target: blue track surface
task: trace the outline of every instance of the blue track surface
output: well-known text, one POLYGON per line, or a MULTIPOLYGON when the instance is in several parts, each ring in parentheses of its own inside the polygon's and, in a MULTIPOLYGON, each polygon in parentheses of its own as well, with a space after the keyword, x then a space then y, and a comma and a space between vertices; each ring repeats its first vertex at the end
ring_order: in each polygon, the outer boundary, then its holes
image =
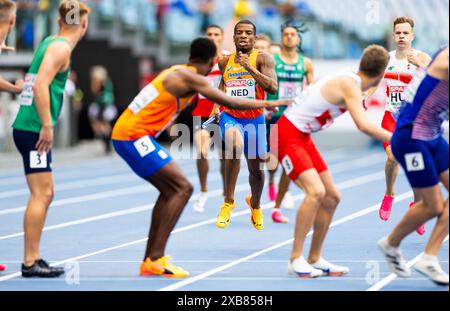
MULTIPOLYGON (((384 152, 378 149, 324 151, 335 180, 342 192, 342 200, 335 217, 335 226, 330 230, 324 252, 324 257, 339 264, 349 265, 351 273, 341 278, 300 279, 288 275, 286 268, 292 244, 295 210, 283 211, 291 220, 289 224, 274 224, 270 218, 270 206, 266 189, 263 195, 265 222, 264 231, 253 230, 244 198, 249 191, 247 168, 242 166, 236 197, 238 205, 228 229, 220 230, 215 227, 215 221, 221 202, 221 183, 217 161, 210 162, 209 188, 213 195, 209 199, 204 214, 195 214, 192 209, 193 198, 186 208, 169 241, 167 253, 174 256, 174 262, 191 272, 191 278, 184 280, 157 278, 142 278, 138 276, 139 265, 143 255, 150 219, 152 205, 158 196, 156 190, 142 181, 118 158, 99 159, 55 168, 56 190, 55 202, 50 210, 41 248, 42 257, 67 267, 68 272, 65 278, 46 280, 23 279, 16 274, 19 269, 23 251, 22 220, 27 198, 26 184, 21 170, 0 174, 0 262, 8 264, 8 271, 0 275, 0 291, 15 290, 213 290, 264 290, 268 291, 327 290, 367 290, 390 274, 376 246, 376 241, 391 231, 404 214, 411 199, 410 190, 404 175, 399 175, 396 191, 401 201, 395 204, 391 220, 386 223, 380 221, 377 214, 378 206, 384 192, 384 152)), ((380 290, 448 290, 448 287, 438 287, 415 272, 412 278, 405 280, 395 279, 385 284, 380 290)), ((411 235, 402 246, 405 257, 410 261, 422 252, 434 224, 429 222, 426 236, 411 235)), ((199 191, 194 160, 179 160, 180 166, 199 191)), ((444 269, 448 272, 448 241, 440 252, 444 269)), ((300 206, 302 192, 292 186, 291 190, 300 206)))

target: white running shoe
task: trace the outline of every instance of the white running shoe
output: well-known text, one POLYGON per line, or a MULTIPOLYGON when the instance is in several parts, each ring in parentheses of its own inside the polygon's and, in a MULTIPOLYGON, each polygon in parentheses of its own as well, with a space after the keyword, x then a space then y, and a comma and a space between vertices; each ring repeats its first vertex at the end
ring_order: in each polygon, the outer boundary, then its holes
POLYGON ((348 273, 349 273, 350 269, 347 267, 335 265, 322 258, 321 258, 315 263, 311 264, 311 266, 322 271, 324 275, 336 277, 338 276, 342 276, 348 273))
POLYGON ((300 257, 296 259, 293 262, 289 261, 288 266, 288 273, 292 275, 296 275, 301 278, 315 278, 321 276, 323 276, 323 272, 320 270, 316 269, 309 264, 304 258, 305 257, 300 257))
POLYGON ((206 192, 201 192, 198 196, 198 197, 194 204, 193 208, 195 212, 199 213, 203 213, 205 210, 205 208, 204 207, 208 198, 208 193, 206 192))
POLYGON ((384 254, 387 261, 389 271, 395 274, 400 277, 405 278, 409 277, 412 275, 411 271, 403 257, 399 248, 393 247, 388 244, 386 237, 378 241, 378 246, 382 253, 384 254))
POLYGON ((425 276, 438 285, 445 286, 449 286, 449 275, 442 269, 440 265, 439 260, 436 256, 431 256, 424 253, 420 258, 418 262, 414 265, 414 269, 425 276))
POLYGON ((283 207, 287 209, 291 209, 295 208, 295 202, 292 195, 290 191, 287 191, 285 195, 282 202, 283 207))

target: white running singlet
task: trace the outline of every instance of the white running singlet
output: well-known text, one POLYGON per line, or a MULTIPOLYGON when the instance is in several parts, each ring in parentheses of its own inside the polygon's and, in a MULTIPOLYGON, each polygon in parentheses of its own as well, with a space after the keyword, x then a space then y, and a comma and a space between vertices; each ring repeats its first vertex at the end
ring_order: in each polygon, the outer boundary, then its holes
MULTIPOLYGON (((416 73, 418 68, 408 62, 407 58, 400 60, 396 58, 396 51, 392 51, 388 54, 390 55, 390 60, 385 73, 384 80, 386 84, 386 110, 394 114, 398 113, 398 109, 399 110, 404 99, 404 92, 412 79, 416 73)), ((413 52, 416 56, 418 54, 418 50, 413 50, 413 52)))
POLYGON ((333 123, 336 118, 345 113, 348 109, 329 103, 322 95, 321 90, 324 85, 331 80, 339 77, 346 76, 353 78, 361 85, 361 78, 353 72, 344 72, 339 74, 327 77, 310 86, 304 91, 300 97, 296 98, 293 104, 287 108, 284 114, 287 119, 297 128, 304 133, 312 133, 317 132, 329 127, 333 123))

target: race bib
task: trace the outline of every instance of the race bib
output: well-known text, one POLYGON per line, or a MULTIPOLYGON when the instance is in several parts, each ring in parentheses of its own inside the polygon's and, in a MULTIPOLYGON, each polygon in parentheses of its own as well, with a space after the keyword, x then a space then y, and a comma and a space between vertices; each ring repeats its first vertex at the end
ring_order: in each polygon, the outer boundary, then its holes
MULTIPOLYGON (((218 89, 221 81, 222 80, 222 76, 220 75, 216 75, 212 76, 207 76, 207 79, 210 84, 214 89, 218 89)), ((201 99, 205 99, 205 97, 201 94, 199 94, 199 98, 201 99)))
POLYGON ((283 82, 285 81, 279 83, 279 99, 291 99, 296 98, 300 96, 302 90, 302 86, 300 82, 283 82))
POLYGON ((233 97, 242 97, 251 99, 255 99, 256 97, 256 84, 254 80, 252 79, 241 79, 237 80, 230 80, 226 82, 227 95, 233 97))
POLYGON ((156 148, 152 141, 151 141, 150 137, 146 136, 134 142, 134 145, 136 149, 142 158, 143 158, 149 154, 156 150, 156 148))
POLYGON ((47 155, 48 154, 44 153, 40 155, 37 151, 30 151, 30 168, 33 169, 40 169, 47 168, 47 155))
POLYGON ((133 101, 128 107, 131 111, 135 114, 139 113, 140 111, 153 101, 159 96, 159 92, 156 89, 152 84, 148 84, 136 97, 133 101))
POLYGON ((34 87, 37 75, 35 74, 29 74, 29 73, 25 75, 24 84, 22 92, 19 97, 19 104, 23 106, 31 106, 33 102, 34 98, 34 96, 33 87, 34 87))
POLYGON ((291 174, 294 169, 294 167, 291 159, 287 154, 282 160, 282 165, 285 170, 286 174, 289 175, 291 174))
POLYGON ((407 168, 407 171, 410 172, 421 171, 425 169, 425 166, 423 157, 422 153, 418 152, 420 153, 415 153, 405 154, 405 160, 407 168))
POLYGON ((403 95, 405 91, 407 88, 407 86, 392 86, 390 87, 389 88, 389 97, 390 105, 394 108, 398 108, 402 103, 404 99, 403 100, 403 95))

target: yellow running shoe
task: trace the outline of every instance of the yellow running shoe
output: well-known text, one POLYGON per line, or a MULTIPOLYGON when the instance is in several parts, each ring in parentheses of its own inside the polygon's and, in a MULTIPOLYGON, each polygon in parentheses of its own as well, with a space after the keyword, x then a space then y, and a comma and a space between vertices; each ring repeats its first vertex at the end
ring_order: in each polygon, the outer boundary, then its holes
POLYGON ((185 278, 189 276, 189 272, 186 271, 180 267, 174 266, 170 261, 173 259, 168 256, 165 256, 153 261, 149 257, 141 264, 140 269, 140 276, 162 276, 172 278, 185 278))
POLYGON ((264 229, 263 228, 263 214, 261 208, 257 209, 253 209, 251 205, 251 195, 248 195, 246 198, 246 202, 251 210, 251 220, 253 225, 255 229, 260 230, 264 229))
POLYGON ((216 226, 219 228, 224 229, 228 227, 230 220, 231 214, 233 210, 236 206, 236 203, 223 203, 216 222, 216 226))

